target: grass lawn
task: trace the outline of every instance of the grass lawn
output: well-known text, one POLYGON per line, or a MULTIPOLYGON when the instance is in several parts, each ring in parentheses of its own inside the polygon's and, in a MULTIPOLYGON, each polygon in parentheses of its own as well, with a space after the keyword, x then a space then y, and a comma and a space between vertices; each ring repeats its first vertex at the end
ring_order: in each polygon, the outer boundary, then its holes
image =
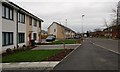
POLYGON ((75 39, 65 39, 67 40, 62 40, 54 41, 53 44, 63 44, 63 42, 66 44, 75 44, 77 40, 75 39))
POLYGON ((32 50, 21 52, 16 53, 12 54, 2 57, 2 61, 3 63, 10 62, 33 62, 46 61, 48 58, 49 57, 53 56, 63 50, 61 49, 57 50, 32 50))

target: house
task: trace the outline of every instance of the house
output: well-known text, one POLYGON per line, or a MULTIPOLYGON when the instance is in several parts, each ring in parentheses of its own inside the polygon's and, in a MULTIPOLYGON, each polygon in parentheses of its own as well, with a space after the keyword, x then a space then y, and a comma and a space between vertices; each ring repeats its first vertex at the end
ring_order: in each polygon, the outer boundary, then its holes
POLYGON ((55 35, 57 39, 62 39, 67 38, 65 39, 70 38, 74 38, 76 34, 76 32, 69 28, 60 24, 56 22, 53 22, 48 28, 48 34, 51 35, 55 35))
POLYGON ((21 46, 25 45, 29 45, 30 44, 30 40, 32 40, 33 39, 38 41, 38 42, 42 41, 40 40, 41 26, 41 22, 43 22, 43 20, 42 20, 29 12, 20 7, 12 2, 11 2, 7 0, 1 0, 0 3, 0 48, 2 49, 1 52, 6 50, 8 48, 12 48, 17 47, 17 45, 21 46))
POLYGON ((117 28, 120 28, 120 25, 115 25, 113 26, 112 26, 103 30, 105 38, 106 37, 115 38, 119 38, 117 37, 119 30, 118 32, 117 28))
POLYGON ((48 32, 44 30, 41 30, 41 35, 48 35, 48 32))
POLYGON ((41 39, 46 39, 48 36, 48 32, 44 30, 42 30, 41 33, 41 39))
POLYGON ((91 33, 89 35, 93 37, 103 37, 104 35, 103 31, 97 31, 93 32, 89 32, 91 33))

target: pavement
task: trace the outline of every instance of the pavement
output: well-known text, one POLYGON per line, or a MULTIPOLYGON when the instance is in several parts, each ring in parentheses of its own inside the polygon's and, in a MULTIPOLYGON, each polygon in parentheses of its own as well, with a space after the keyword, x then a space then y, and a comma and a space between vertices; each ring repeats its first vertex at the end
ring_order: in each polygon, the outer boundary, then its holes
POLYGON ((72 53, 66 58, 58 64, 55 66, 53 70, 60 70, 58 71, 63 70, 118 70, 118 62, 119 64, 118 56, 119 54, 114 53, 100 47, 95 45, 92 43, 91 43, 89 39, 86 39, 82 44, 82 45, 75 50, 74 51, 73 53, 72 53))
POLYGON ((2 63, 2 70, 50 70, 60 62, 58 61, 51 61, 47 62, 27 62, 13 63, 2 63))
MULTIPOLYGON (((59 44, 61 45, 37 45, 37 47, 31 50, 42 50, 55 49, 64 49, 63 44, 59 44)), ((68 49, 74 49, 81 44, 65 44, 65 48, 68 49)))

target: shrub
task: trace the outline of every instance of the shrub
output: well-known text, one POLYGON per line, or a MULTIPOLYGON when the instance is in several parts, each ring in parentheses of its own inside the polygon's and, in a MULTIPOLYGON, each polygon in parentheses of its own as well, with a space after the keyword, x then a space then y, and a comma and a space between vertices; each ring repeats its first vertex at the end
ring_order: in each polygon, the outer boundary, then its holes
POLYGON ((7 50, 6 48, 6 53, 10 53, 8 54, 12 53, 12 49, 8 48, 7 50))

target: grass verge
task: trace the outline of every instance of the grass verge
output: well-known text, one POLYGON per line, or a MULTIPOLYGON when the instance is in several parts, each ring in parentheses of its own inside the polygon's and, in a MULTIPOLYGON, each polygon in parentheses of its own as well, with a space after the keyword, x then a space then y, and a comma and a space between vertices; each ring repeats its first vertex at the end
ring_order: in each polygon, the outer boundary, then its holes
POLYGON ((55 50, 32 50, 20 52, 12 54, 2 57, 2 62, 4 63, 9 62, 7 63, 12 62, 35 62, 46 61, 49 57, 53 56, 62 51, 62 49, 58 49, 60 50, 57 49, 55 50))

